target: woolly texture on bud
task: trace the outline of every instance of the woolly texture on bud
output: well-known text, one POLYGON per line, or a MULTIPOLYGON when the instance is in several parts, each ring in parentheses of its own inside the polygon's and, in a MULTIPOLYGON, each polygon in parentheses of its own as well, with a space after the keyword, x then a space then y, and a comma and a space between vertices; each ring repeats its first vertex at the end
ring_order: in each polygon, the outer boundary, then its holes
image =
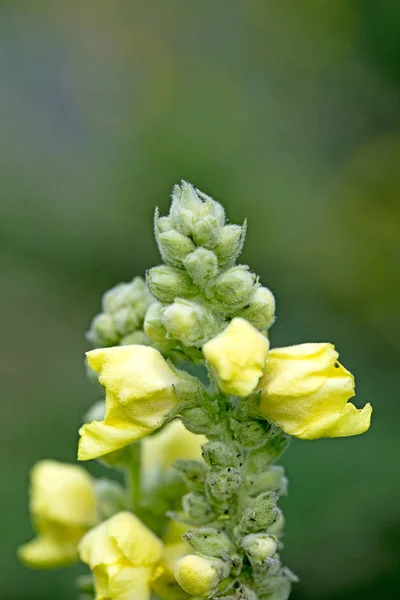
POLYGON ((178 561, 175 567, 175 575, 176 579, 183 590, 192 595, 210 595, 218 586, 220 579, 218 572, 215 566, 215 561, 192 554, 184 557, 178 561))

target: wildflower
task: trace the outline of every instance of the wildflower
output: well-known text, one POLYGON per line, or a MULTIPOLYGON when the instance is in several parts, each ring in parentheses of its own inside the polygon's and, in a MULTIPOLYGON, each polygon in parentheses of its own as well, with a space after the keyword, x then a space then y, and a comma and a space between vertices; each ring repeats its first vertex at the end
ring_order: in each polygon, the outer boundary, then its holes
POLYGON ((35 568, 49 568, 65 566, 74 563, 77 558, 77 547, 78 543, 89 527, 94 525, 96 518, 96 498, 92 479, 81 466, 60 463, 52 460, 42 460, 34 466, 31 473, 31 489, 30 508, 34 525, 38 536, 18 549, 19 559, 28 566, 35 568))
POLYGON ((95 600, 149 600, 151 595, 150 583, 154 569, 161 557, 162 551, 162 543, 139 519, 129 512, 120 512, 88 532, 79 544, 79 552, 81 560, 89 566, 93 573, 95 589, 95 600))
POLYGON ((209 559, 193 554, 189 554, 178 560, 175 566, 175 577, 182 589, 191 595, 208 596, 214 592, 222 579, 224 574, 224 563, 217 559, 209 559))
POLYGON ((234 318, 224 331, 208 342, 203 347, 204 355, 215 375, 219 386, 223 392, 243 397, 252 393, 256 387, 263 373, 269 345, 268 339, 243 318, 234 318))
POLYGON ((123 447, 159 428, 164 422, 168 413, 178 402, 173 387, 176 377, 160 353, 154 348, 136 345, 93 350, 87 353, 88 363, 93 370, 99 372, 99 382, 106 387, 106 411, 104 420, 83 425, 80 430, 80 440, 78 454, 78 460, 87 460, 107 454, 123 447))
POLYGON ((288 434, 304 439, 313 439, 325 437, 340 437, 360 434, 369 429, 372 410, 370 403, 360 410, 347 401, 355 395, 354 380, 353 375, 338 362, 338 354, 331 343, 311 343, 294 346, 274 349, 269 352, 265 370, 265 375, 261 383, 262 391, 260 410, 263 414, 274 421, 288 434))

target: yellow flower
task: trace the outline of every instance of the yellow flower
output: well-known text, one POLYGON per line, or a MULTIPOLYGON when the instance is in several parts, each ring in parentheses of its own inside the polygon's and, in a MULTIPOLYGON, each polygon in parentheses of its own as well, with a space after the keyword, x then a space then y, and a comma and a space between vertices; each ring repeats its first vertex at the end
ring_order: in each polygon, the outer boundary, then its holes
POLYGON ((150 584, 153 572, 162 555, 162 543, 139 519, 129 512, 120 512, 96 527, 86 534, 80 543, 79 548, 80 559, 89 566, 93 573, 95 588, 95 600, 149 600, 151 595, 150 584))
POLYGON ((175 420, 167 425, 159 432, 143 440, 142 445, 142 453, 143 467, 145 472, 169 469, 177 459, 201 459, 201 445, 207 442, 207 438, 202 435, 197 435, 190 432, 186 429, 180 420, 175 420))
POLYGON ((48 568, 64 566, 73 563, 77 558, 77 547, 78 543, 89 527, 96 522, 96 499, 92 479, 81 466, 60 463, 52 460, 42 460, 34 466, 31 473, 31 489, 30 508, 34 525, 38 536, 30 542, 20 547, 18 553, 20 560, 28 566, 35 568, 48 568))
POLYGON ((360 410, 347 401, 355 395, 354 380, 353 375, 338 362, 338 354, 331 343, 311 343, 294 346, 274 349, 269 352, 265 370, 265 375, 261 383, 262 391, 260 409, 263 414, 275 422, 288 434, 304 439, 314 439, 324 437, 340 437, 360 434, 369 429, 372 410, 370 403, 360 410))
POLYGON ((80 430, 80 440, 78 454, 78 460, 87 460, 101 456, 122 448, 157 429, 163 424, 168 413, 178 402, 173 387, 176 377, 160 353, 154 348, 137 345, 131 345, 93 350, 87 353, 88 363, 93 370, 99 373, 99 381, 106 389, 106 411, 104 420, 83 425, 80 430))
POLYGON ((252 393, 256 387, 263 373, 269 346, 268 339, 247 321, 241 318, 234 318, 224 331, 208 342, 203 347, 204 356, 216 376, 218 384, 222 391, 228 394, 245 397, 252 393))

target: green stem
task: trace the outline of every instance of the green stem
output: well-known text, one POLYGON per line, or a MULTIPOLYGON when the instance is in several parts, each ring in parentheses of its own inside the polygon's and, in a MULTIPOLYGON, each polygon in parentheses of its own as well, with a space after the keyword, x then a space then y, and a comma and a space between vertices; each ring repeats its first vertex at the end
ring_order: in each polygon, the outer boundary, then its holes
POLYGON ((128 504, 130 508, 137 516, 140 511, 141 497, 141 443, 139 441, 132 444, 130 448, 131 454, 131 460, 126 472, 126 477, 128 496, 128 504))

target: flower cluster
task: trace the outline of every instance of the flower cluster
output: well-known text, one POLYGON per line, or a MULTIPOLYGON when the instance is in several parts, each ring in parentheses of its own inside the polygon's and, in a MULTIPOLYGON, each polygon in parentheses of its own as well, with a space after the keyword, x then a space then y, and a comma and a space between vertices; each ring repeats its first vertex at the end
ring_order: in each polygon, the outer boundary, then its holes
POLYGON ((80 558, 90 569, 92 576, 79 581, 82 599, 109 600, 182 600, 206 598, 225 600, 287 600, 296 577, 280 560, 285 519, 278 505, 279 497, 287 493, 288 484, 283 468, 275 463, 287 447, 291 436, 307 440, 358 435, 369 429, 372 409, 369 404, 360 409, 348 401, 355 395, 353 375, 338 362, 338 354, 331 343, 310 343, 271 349, 267 334, 274 320, 275 302, 272 294, 245 265, 235 265, 245 237, 245 226, 227 224, 222 206, 186 182, 174 188, 169 216, 155 218, 155 235, 164 264, 149 270, 146 284, 139 278, 110 290, 103 298, 103 313, 94 319, 88 338, 98 347, 86 353, 89 369, 104 389, 105 398, 88 412, 79 433, 78 460, 97 459, 126 473, 126 489, 110 479, 93 480, 81 467, 43 460, 32 469, 31 514, 37 537, 19 548, 19 556, 27 566, 42 568, 64 566, 80 558))

